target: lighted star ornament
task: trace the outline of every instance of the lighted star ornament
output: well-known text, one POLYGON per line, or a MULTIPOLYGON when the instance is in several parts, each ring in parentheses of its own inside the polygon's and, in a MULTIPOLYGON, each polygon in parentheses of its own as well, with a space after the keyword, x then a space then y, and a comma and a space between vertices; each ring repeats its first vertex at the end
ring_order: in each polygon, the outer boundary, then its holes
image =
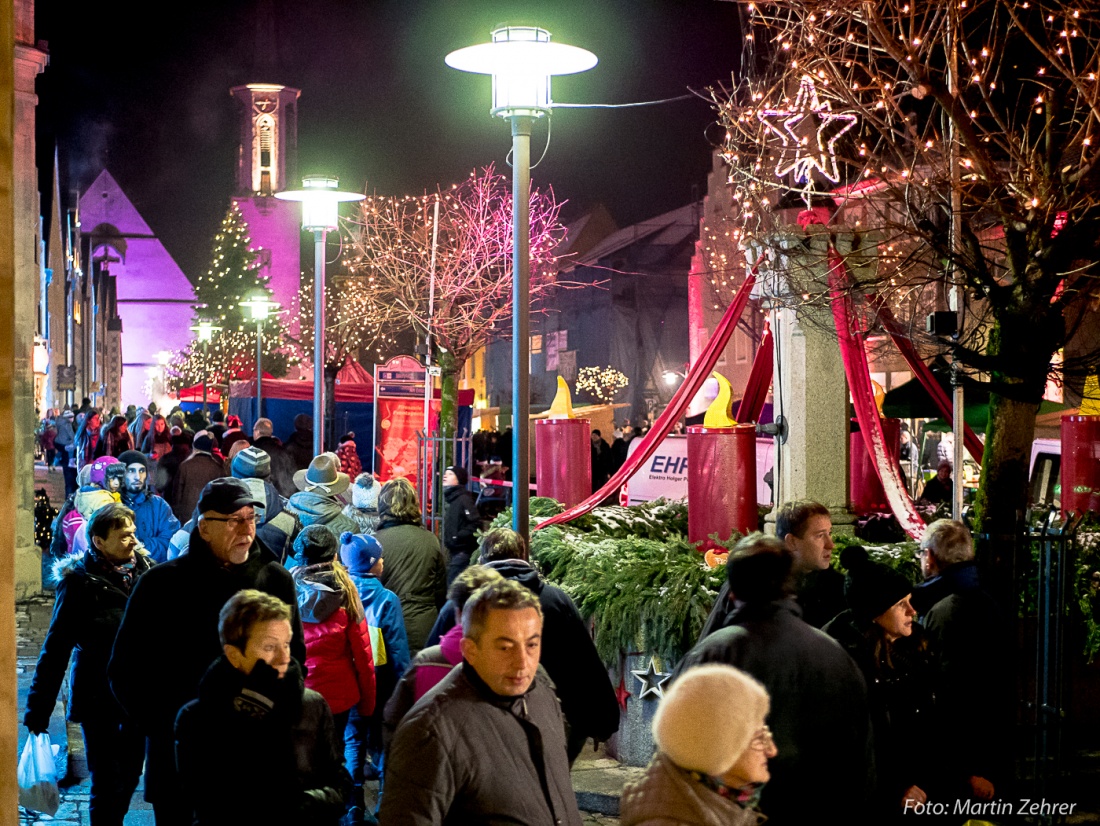
POLYGON ((638 699, 643 699, 651 695, 659 699, 663 697, 664 686, 670 678, 671 674, 659 671, 655 658, 651 658, 647 668, 643 670, 632 670, 631 674, 641 682, 641 691, 638 699))
POLYGON ((793 145, 793 157, 782 151, 775 172, 781 178, 793 171, 797 180, 809 184, 812 171, 816 170, 834 183, 839 182, 840 176, 835 157, 835 145, 838 139, 855 126, 857 116, 853 113, 833 113, 831 101, 820 97, 813 78, 807 75, 802 77, 793 105, 788 109, 763 109, 757 112, 758 119, 782 141, 784 150, 793 145), (806 117, 815 117, 819 119, 811 147, 811 138, 798 128, 806 117))

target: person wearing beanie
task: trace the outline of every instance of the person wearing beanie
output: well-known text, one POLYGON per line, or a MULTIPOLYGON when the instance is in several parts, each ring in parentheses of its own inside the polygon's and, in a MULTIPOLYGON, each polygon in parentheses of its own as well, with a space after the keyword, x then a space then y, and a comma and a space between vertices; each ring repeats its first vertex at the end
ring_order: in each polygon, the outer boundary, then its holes
POLYGON ((345 734, 345 748, 346 764, 356 786, 360 787, 367 780, 377 778, 382 766, 382 726, 383 710, 396 685, 409 666, 410 658, 401 604, 396 594, 384 587, 379 579, 384 567, 382 545, 371 535, 346 532, 340 536, 340 558, 358 592, 371 636, 376 678, 376 704, 374 713, 369 717, 361 717, 353 707, 345 734))
POLYGON ((464 467, 452 466, 446 469, 442 477, 444 497, 443 543, 449 557, 447 573, 447 583, 449 587, 457 575, 468 566, 472 553, 477 547, 476 533, 481 527, 481 521, 475 498, 467 488, 468 474, 464 467))
POLYGON ((149 483, 149 458, 135 449, 121 453, 118 459, 125 469, 125 484, 122 491, 122 502, 133 511, 137 538, 156 563, 167 561, 170 542, 173 536, 180 528, 180 524, 168 503, 151 489, 149 483))
POLYGON ((373 535, 378 525, 378 512, 377 508, 378 496, 381 487, 371 473, 361 473, 354 478, 354 484, 350 486, 351 502, 343 508, 343 514, 357 523, 358 527, 358 533, 373 535))
POLYGON ((866 813, 875 775, 866 683, 858 666, 831 637, 806 623, 794 595, 797 582, 796 562, 791 548, 782 540, 756 533, 741 539, 730 553, 726 568, 732 608, 721 627, 699 641, 673 671, 672 686, 701 664, 720 663, 740 669, 762 683, 771 699, 769 721, 778 753, 769 766, 771 779, 761 792, 760 807, 767 814, 769 826, 799 826, 820 821, 823 802, 833 800, 838 790, 843 790, 845 824, 879 825, 866 813))
POLYGON ((305 413, 296 415, 293 421, 294 431, 284 444, 285 449, 296 471, 306 469, 309 465, 314 455, 313 450, 313 417, 305 413))
POLYGON ((354 432, 349 432, 340 437, 336 453, 340 461, 340 469, 353 480, 362 473, 362 464, 358 455, 354 432))
POLYGON ((170 436, 170 451, 158 459, 153 474, 153 485, 157 492, 167 499, 181 464, 191 455, 193 434, 181 431, 170 436))
POLYGON ((271 482, 271 459, 267 452, 255 446, 244 447, 235 453, 230 464, 231 475, 245 482, 258 500, 263 501, 265 505, 256 507, 257 523, 257 537, 285 563, 292 555, 292 543, 303 527, 297 517, 286 509, 287 501, 271 482))
POLYGON ((621 823, 625 826, 662 826, 666 824, 687 824, 735 826, 755 826, 767 820, 756 808, 760 790, 769 779, 768 760, 777 756, 776 746, 765 721, 769 708, 769 697, 763 686, 747 674, 729 665, 709 664, 690 669, 662 696, 651 725, 657 752, 642 777, 625 785, 621 800, 621 823))
POLYGON ((901 823, 914 806, 925 803, 941 789, 942 744, 949 741, 938 726, 935 702, 932 657, 924 630, 915 620, 916 612, 911 603, 913 585, 905 576, 886 565, 873 560, 865 548, 852 545, 841 551, 840 562, 847 572, 845 596, 849 607, 822 629, 837 640, 859 666, 867 684, 874 745, 877 781, 873 801, 877 823, 901 823))
POLYGON ((213 436, 207 431, 200 431, 194 435, 191 454, 181 463, 169 489, 164 495, 178 520, 182 523, 190 519, 202 491, 209 482, 227 475, 222 461, 213 455, 214 443, 213 436))
MULTIPOLYGON (((355 709, 360 717, 369 718, 376 708, 376 677, 371 636, 357 588, 343 564, 337 559, 338 539, 323 525, 311 525, 304 528, 293 543, 295 565, 291 570, 297 588, 297 603, 302 616, 307 658, 306 687, 315 690, 325 698, 333 714, 335 729, 339 738, 346 731, 351 710, 355 709)), ((349 801, 347 823, 362 823, 366 820, 360 780, 358 794, 349 801)))

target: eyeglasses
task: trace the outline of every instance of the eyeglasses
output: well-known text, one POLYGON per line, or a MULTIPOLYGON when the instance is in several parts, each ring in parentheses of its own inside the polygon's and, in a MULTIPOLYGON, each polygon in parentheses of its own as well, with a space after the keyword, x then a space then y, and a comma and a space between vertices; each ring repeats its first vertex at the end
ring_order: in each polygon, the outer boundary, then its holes
POLYGON ((228 517, 224 518, 218 517, 202 517, 205 521, 220 522, 225 523, 228 529, 232 531, 236 531, 247 525, 255 526, 258 518, 254 515, 246 517, 228 517))
POLYGON ((766 751, 774 747, 774 738, 769 728, 765 726, 758 730, 755 734, 750 742, 751 748, 762 751, 766 751))

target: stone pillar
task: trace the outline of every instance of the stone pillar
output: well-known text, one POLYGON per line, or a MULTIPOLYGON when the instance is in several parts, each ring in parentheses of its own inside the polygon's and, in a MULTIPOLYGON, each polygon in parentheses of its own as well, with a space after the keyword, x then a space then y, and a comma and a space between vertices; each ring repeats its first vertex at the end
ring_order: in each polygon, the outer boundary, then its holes
MULTIPOLYGON (((776 233, 747 248, 746 257, 758 267, 757 293, 771 312, 775 351, 775 373, 773 382, 774 416, 783 416, 787 427, 786 441, 778 445, 774 475, 776 503, 810 498, 829 507, 836 533, 851 533, 853 520, 848 499, 849 393, 829 302, 827 252, 829 235, 824 226, 811 225, 804 231, 795 226, 776 233)), ((870 263, 857 257, 866 240, 849 232, 835 235, 837 250, 847 258, 857 277, 870 263)), ((774 533, 775 511, 766 519, 765 531, 774 533)))
POLYGON ((45 67, 47 55, 33 46, 33 1, 15 2, 14 87, 14 115, 12 151, 15 273, 12 298, 14 302, 14 376, 11 385, 13 407, 10 420, 14 422, 15 471, 16 535, 14 548, 16 598, 25 597, 41 591, 41 554, 34 541, 34 431, 36 423, 33 366, 33 348, 37 317, 36 294, 39 281, 38 242, 40 215, 35 149, 35 78, 45 67))

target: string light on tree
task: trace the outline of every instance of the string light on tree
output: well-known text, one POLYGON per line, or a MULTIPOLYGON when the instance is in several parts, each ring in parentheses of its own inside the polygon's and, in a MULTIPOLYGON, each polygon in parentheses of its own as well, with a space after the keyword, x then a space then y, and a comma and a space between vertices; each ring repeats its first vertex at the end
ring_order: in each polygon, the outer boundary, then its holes
POLYGON ((627 376, 610 365, 604 368, 594 367, 584 367, 579 370, 576 385, 577 390, 588 394, 599 401, 605 403, 611 403, 619 392, 629 386, 629 380, 627 376))

